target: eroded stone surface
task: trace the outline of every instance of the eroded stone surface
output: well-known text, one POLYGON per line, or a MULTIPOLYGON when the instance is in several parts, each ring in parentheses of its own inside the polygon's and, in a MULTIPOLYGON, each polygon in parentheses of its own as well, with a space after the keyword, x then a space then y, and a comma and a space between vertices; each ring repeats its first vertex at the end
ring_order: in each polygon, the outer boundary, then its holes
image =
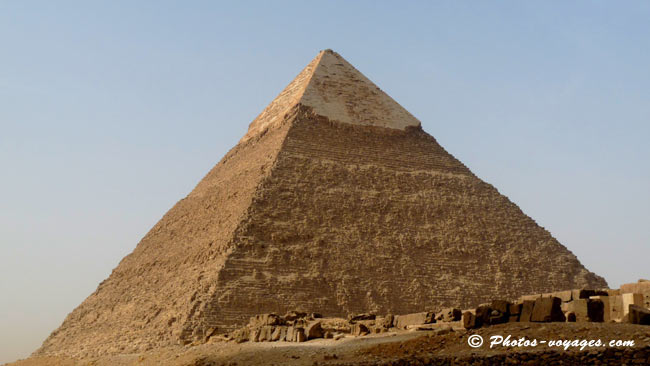
MULTIPOLYGON (((492 186, 480 180, 419 127, 419 123, 377 94, 333 53, 321 53, 291 86, 254 121, 248 135, 219 162, 186 198, 177 203, 153 228, 92 295, 85 300, 44 343, 38 354, 87 355, 136 352, 175 343, 201 342, 213 334, 233 331, 258 313, 283 313, 297 308, 341 317, 364 312, 403 314, 450 306, 465 308, 496 298, 515 298, 519 295, 585 287, 605 288, 605 280, 586 270, 575 256, 492 186), (353 98, 346 85, 356 85, 360 104, 349 110, 337 110, 335 95, 353 98), (340 79, 324 77, 343 67, 340 79), (328 74, 311 71, 327 65, 328 74), (313 95, 328 103, 317 104, 313 95)), ((303 337, 297 327, 287 330, 287 337, 303 337)))

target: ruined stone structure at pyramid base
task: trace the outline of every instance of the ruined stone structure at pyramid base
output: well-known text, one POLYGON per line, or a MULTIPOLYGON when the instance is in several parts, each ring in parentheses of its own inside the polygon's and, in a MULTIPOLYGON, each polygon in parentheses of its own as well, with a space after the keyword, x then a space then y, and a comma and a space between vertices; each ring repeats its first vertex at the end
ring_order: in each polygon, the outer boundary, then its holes
POLYGON ((68 316, 60 328, 47 339, 37 354, 86 355, 133 352, 174 343, 196 342, 217 333, 226 333, 246 323, 251 315, 300 309, 336 316, 365 312, 401 314, 447 306, 471 307, 495 297, 514 298, 523 294, 587 287, 607 287, 604 280, 583 268, 575 256, 492 186, 480 180, 421 129, 419 122, 334 52, 324 50, 251 125, 247 134, 206 176, 191 193, 165 215, 92 295, 68 316))

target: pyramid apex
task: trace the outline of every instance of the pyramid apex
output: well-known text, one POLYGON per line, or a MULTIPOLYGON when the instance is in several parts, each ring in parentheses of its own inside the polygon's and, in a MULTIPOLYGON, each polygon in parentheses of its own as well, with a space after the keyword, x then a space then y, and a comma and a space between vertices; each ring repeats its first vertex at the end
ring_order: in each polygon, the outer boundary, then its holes
POLYGON ((335 122, 357 125, 363 125, 403 130, 409 127, 419 127, 420 123, 415 117, 384 92, 340 55, 331 49, 326 49, 321 51, 302 71, 265 109, 251 124, 242 142, 281 122, 288 110, 298 104, 312 108, 314 113, 335 122))

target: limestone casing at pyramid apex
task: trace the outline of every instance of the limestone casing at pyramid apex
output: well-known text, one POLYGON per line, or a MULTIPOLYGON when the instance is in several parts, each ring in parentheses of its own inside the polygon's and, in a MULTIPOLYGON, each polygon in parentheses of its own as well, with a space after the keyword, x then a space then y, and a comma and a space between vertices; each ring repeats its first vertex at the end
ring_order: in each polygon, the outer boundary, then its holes
POLYGON ((241 141, 245 141, 269 128, 279 124, 290 109, 298 104, 310 107, 316 115, 326 116, 329 120, 344 123, 380 127, 403 130, 409 127, 419 127, 421 122, 378 87, 336 52, 327 49, 320 52, 293 80, 255 119, 250 125, 248 131, 241 141))

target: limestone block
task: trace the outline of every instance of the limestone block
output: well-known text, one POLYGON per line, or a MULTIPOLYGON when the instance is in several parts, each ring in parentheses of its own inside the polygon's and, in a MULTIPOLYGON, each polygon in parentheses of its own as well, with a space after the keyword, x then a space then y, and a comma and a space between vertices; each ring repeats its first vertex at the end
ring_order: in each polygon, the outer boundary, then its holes
POLYGON ((532 294, 530 295, 525 295, 521 296, 518 300, 518 302, 523 303, 523 301, 534 301, 538 298, 542 297, 542 294, 532 294))
POLYGON ((634 305, 643 307, 644 303, 644 298, 642 294, 638 293, 624 293, 621 295, 622 299, 622 317, 625 318, 629 312, 629 306, 634 305))
POLYGON ((419 313, 415 313, 403 315, 399 315, 395 317, 395 325, 397 328, 404 329, 409 325, 413 325, 426 324, 435 322, 434 313, 430 312, 423 312, 419 313))
POLYGON ((536 301, 530 300, 524 300, 522 304, 522 307, 520 317, 520 322, 530 322, 535 302, 536 301))
POLYGON ((568 303, 568 313, 567 317, 570 322, 589 322, 588 312, 587 299, 576 299, 568 303))
POLYGON ((628 321, 632 324, 650 325, 650 310, 643 307, 632 304, 629 307, 628 321))
POLYGON ((475 312, 476 320, 476 327, 480 327, 484 325, 489 325, 490 318, 492 311, 491 307, 487 305, 482 305, 478 307, 477 307, 475 312))
POLYGON ((261 314, 251 317, 249 323, 250 327, 259 327, 267 325, 278 325, 282 324, 282 318, 277 315, 278 314, 269 313, 267 314, 261 314))
POLYGON ((307 339, 304 328, 300 327, 296 327, 298 328, 294 328, 294 341, 297 342, 305 342, 307 339))
POLYGON ((247 328, 243 328, 236 330, 234 333, 233 338, 237 343, 241 343, 245 342, 249 340, 250 330, 247 328))
POLYGON ((621 285, 620 290, 621 294, 630 293, 650 294, 650 281, 643 281, 641 282, 625 284, 621 285))
POLYGON ((567 321, 574 322, 603 322, 604 318, 604 302, 599 299, 577 299, 568 303, 568 307, 567 321))
POLYGON ((250 338, 248 339, 252 342, 259 342, 260 330, 261 329, 254 328, 256 329, 252 329, 250 333, 250 338))
POLYGON ((509 313, 512 315, 517 315, 521 314, 521 309, 522 311, 523 304, 519 303, 517 304, 510 304, 509 307, 509 313))
POLYGON ((596 294, 595 290, 583 289, 575 289, 570 291, 572 291, 572 300, 583 299, 587 299, 591 296, 595 296, 596 294))
POLYGON ((619 289, 605 289, 604 292, 605 290, 608 294, 608 296, 620 296, 621 294, 621 290, 619 289))
POLYGON ((557 297, 543 297, 536 300, 535 301, 531 318, 531 322, 544 322, 565 321, 565 317, 561 309, 561 299, 557 297))
POLYGON ((309 323, 309 324, 305 330, 307 338, 308 339, 323 338, 323 330, 320 321, 314 321, 309 323))
POLYGON ((569 308, 569 302, 563 302, 561 305, 561 310, 565 313, 567 313, 569 308))
POLYGON ((623 317, 623 302, 622 297, 621 295, 617 295, 615 296, 610 296, 610 320, 618 322, 622 321, 623 317))
POLYGON ((503 300, 493 300, 491 304, 492 310, 490 318, 490 324, 500 324, 505 323, 510 321, 510 315, 509 310, 511 303, 507 301, 503 300))
POLYGON ((603 302, 604 309, 603 310, 603 321, 605 322, 609 322, 613 321, 612 315, 612 311, 611 302, 615 300, 615 296, 591 296, 590 299, 595 300, 599 300, 603 302))
POLYGON ((364 313, 362 314, 357 314, 349 316, 349 320, 352 324, 353 323, 357 321, 368 320, 372 320, 376 319, 376 314, 364 313))
POLYGON ((468 311, 465 311, 462 315, 462 319, 463 327, 466 329, 470 329, 477 328, 476 321, 476 316, 472 313, 468 311))
POLYGON ((563 302, 568 302, 572 300, 572 298, 573 290, 567 290, 565 291, 561 291, 543 294, 543 297, 556 297, 560 298, 563 302))
POLYGON ((492 309, 498 311, 499 313, 504 314, 509 313, 509 310, 511 303, 505 300, 493 300, 491 304, 492 309))
POLYGON ((390 328, 392 328, 394 325, 394 319, 395 319, 394 315, 390 314, 387 314, 382 320, 379 325, 382 326, 387 329, 390 328))
POLYGON ((272 334, 274 330, 274 326, 266 325, 261 328, 259 332, 259 336, 258 341, 261 342, 267 341, 271 341, 272 337, 272 334))
POLYGON ((438 321, 447 322, 458 321, 462 318, 462 313, 460 309, 454 308, 446 308, 435 314, 435 320, 438 321))
POLYGON ((358 324, 354 324, 352 328, 352 334, 356 336, 360 336, 369 334, 370 332, 368 328, 363 324, 361 323, 356 323, 358 324))
POLYGON ((278 326, 276 327, 275 327, 271 335, 270 341, 279 341, 281 336, 283 326, 278 326))
POLYGON ((293 321, 306 317, 307 314, 304 312, 294 311, 290 311, 286 313, 283 318, 287 321, 293 321))

